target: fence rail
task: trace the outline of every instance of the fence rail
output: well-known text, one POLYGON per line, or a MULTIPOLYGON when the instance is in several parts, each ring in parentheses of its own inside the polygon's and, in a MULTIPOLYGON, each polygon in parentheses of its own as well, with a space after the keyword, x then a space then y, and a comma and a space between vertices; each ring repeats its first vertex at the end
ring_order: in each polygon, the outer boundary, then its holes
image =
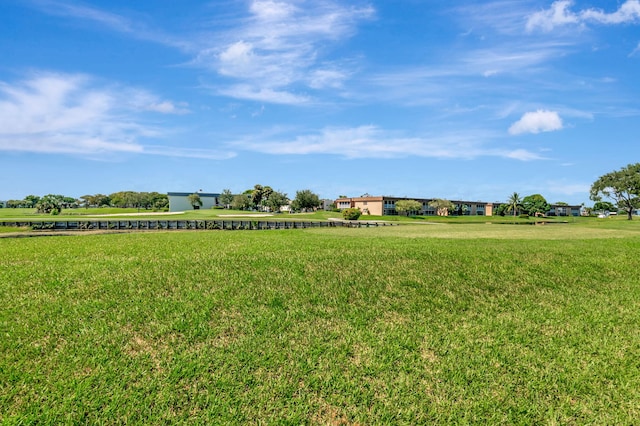
POLYGON ((299 229, 323 227, 345 227, 356 228, 386 226, 393 224, 384 222, 338 221, 270 221, 248 220, 74 220, 70 221, 0 221, 0 226, 9 227, 27 227, 37 231, 79 231, 102 230, 263 230, 286 229, 299 229))

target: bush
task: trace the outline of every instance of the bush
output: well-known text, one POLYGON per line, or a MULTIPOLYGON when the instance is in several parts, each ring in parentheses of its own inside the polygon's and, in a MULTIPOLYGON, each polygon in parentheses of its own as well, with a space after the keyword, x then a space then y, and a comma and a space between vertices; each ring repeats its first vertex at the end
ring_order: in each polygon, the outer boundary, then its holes
POLYGON ((344 219, 349 220, 358 220, 362 213, 359 209, 355 208, 348 208, 344 210, 343 210, 342 214, 344 219))

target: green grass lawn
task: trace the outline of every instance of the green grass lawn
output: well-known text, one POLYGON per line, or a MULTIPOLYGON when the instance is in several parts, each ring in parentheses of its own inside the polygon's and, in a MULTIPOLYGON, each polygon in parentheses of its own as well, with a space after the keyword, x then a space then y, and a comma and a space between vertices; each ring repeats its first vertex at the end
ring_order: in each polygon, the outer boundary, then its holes
POLYGON ((640 253, 640 221, 586 221, 563 225, 525 226, 491 224, 443 224, 354 229, 333 228, 283 231, 211 232, 166 232, 0 239, 0 424, 110 423, 275 424, 634 424, 640 416, 640 280, 637 264, 640 253))
POLYGON ((181 219, 185 220, 198 219, 215 219, 236 216, 253 216, 260 217, 264 220, 325 220, 329 218, 341 218, 341 213, 320 211, 311 213, 282 213, 264 217, 265 213, 259 212, 219 209, 203 209, 172 213, 160 212, 154 212, 150 210, 140 210, 133 208, 91 208, 63 209, 59 215, 41 214, 36 213, 35 209, 15 208, 0 208, 0 221, 59 221, 85 219, 129 219, 133 218, 138 219, 181 219))

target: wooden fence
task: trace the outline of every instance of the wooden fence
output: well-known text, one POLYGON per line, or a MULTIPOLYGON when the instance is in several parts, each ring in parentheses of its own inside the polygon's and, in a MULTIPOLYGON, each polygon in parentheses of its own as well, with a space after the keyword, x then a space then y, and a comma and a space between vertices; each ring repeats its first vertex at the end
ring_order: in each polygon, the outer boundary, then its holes
POLYGON ((11 227, 27 227, 37 231, 78 231, 101 230, 263 230, 286 229, 299 229, 323 227, 347 227, 356 228, 386 226, 392 224, 384 222, 338 221, 270 221, 248 220, 70 220, 68 221, 6 221, 0 222, 0 226, 11 227))

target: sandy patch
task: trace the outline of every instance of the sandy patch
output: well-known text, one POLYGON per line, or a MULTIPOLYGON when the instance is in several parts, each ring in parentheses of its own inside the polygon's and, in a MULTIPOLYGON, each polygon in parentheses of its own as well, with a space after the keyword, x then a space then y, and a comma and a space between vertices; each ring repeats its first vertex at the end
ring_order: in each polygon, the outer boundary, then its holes
POLYGON ((226 214, 222 215, 218 215, 218 217, 269 217, 274 215, 272 214, 226 214))
POLYGON ((180 215, 186 213, 184 212, 142 212, 138 213, 121 213, 111 214, 93 215, 81 216, 78 218, 89 218, 99 217, 134 216, 155 216, 176 215, 180 215))

